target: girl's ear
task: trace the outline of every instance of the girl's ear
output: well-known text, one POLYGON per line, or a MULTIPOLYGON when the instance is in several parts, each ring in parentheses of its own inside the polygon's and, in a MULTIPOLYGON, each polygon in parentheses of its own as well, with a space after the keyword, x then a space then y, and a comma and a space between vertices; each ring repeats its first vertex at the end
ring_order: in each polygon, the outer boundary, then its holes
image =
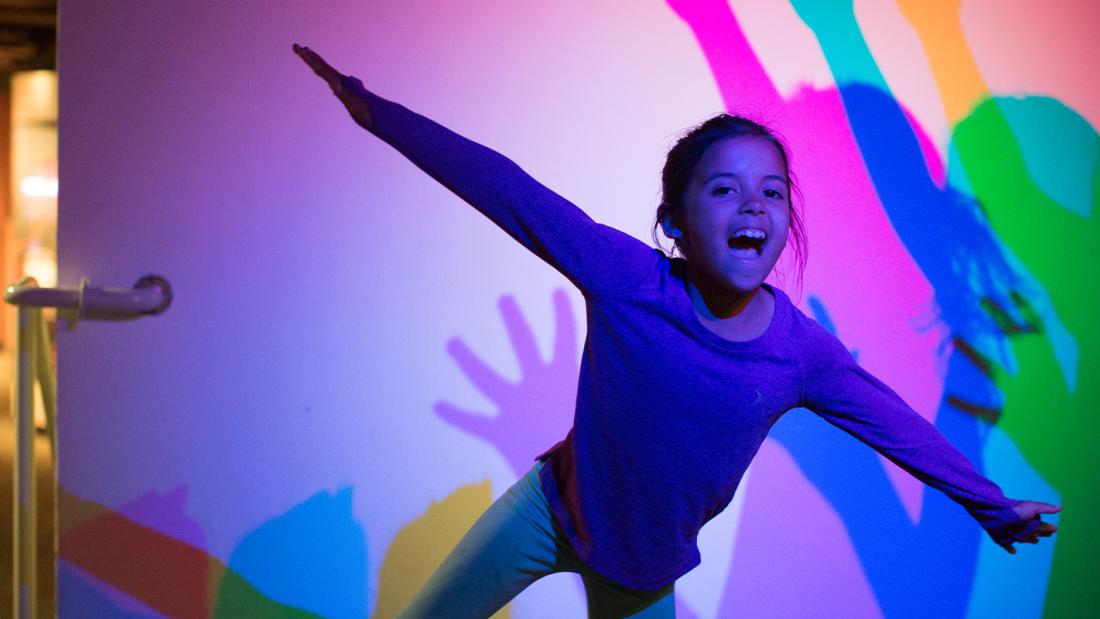
POLYGON ((660 224, 664 233, 668 238, 675 239, 679 239, 683 238, 683 232, 672 213, 667 213, 660 219, 660 224))

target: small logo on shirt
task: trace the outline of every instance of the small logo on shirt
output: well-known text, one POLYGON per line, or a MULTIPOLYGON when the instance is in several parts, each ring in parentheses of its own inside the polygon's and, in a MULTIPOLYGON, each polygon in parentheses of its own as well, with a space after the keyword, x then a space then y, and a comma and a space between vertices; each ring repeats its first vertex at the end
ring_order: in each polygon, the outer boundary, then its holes
POLYGON ((756 398, 753 403, 754 404, 758 404, 762 402, 765 398, 761 393, 759 390, 755 390, 756 392, 756 398))

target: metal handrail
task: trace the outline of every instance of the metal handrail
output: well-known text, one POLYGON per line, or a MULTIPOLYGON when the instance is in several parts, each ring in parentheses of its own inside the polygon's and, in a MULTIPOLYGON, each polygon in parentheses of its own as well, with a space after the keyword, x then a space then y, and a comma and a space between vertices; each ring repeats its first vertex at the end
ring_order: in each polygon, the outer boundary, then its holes
POLYGON ((56 464, 57 451, 56 446, 56 391, 57 387, 55 366, 50 354, 52 350, 48 326, 42 316, 40 308, 34 308, 38 313, 36 320, 38 326, 34 329, 36 338, 35 345, 35 366, 34 371, 42 398, 46 422, 46 432, 49 440, 52 462, 56 464))
MULTIPOLYGON (((4 301, 18 306, 14 399, 15 441, 13 515, 13 617, 32 618, 37 616, 37 507, 34 442, 34 387, 36 382, 40 388, 46 416, 46 432, 49 438, 51 461, 56 465, 56 378, 52 359, 48 329, 42 318, 42 307, 55 307, 68 316, 69 330, 74 329, 80 318, 96 320, 128 320, 162 313, 171 304, 172 296, 168 282, 159 276, 149 275, 140 279, 132 289, 92 288, 84 277, 77 288, 40 288, 33 277, 25 277, 4 290, 4 301)), ((55 520, 53 543, 56 555, 57 529, 55 520)))
MULTIPOLYGON (((52 364, 49 354, 49 337, 40 306, 19 306, 17 322, 14 394, 14 427, 16 448, 13 466, 13 617, 36 617, 37 595, 37 501, 35 452, 34 389, 36 382, 42 387, 43 402, 46 410, 46 431, 50 439, 51 459, 55 458, 55 382, 52 364)), ((25 278, 19 283, 27 288, 38 285, 33 278, 25 278)))
POLYGON ((89 287, 87 278, 83 278, 77 287, 61 288, 39 288, 33 277, 26 277, 4 289, 5 302, 20 306, 55 307, 66 312, 69 317, 69 328, 73 329, 78 319, 103 320, 126 320, 163 313, 172 302, 171 287, 165 279, 156 275, 147 275, 138 280, 131 289, 89 287))

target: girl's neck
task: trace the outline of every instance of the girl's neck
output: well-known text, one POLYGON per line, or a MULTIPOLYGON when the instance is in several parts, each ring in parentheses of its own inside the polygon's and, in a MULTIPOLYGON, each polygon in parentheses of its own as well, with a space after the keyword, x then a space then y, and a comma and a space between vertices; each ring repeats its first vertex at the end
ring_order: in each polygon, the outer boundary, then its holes
POLYGON ((741 293, 722 287, 708 277, 688 267, 687 291, 695 312, 700 321, 707 329, 724 338, 733 341, 747 341, 760 336, 766 331, 774 314, 775 302, 773 295, 761 286, 750 291, 741 293))

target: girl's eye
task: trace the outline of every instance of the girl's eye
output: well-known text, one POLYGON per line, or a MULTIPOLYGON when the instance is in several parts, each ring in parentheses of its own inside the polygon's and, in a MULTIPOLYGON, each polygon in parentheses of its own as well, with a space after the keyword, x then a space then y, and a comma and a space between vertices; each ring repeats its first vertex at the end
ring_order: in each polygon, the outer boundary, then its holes
POLYGON ((780 191, 773 189, 767 189, 764 191, 764 195, 769 198, 776 199, 782 199, 783 195, 780 191))
POLYGON ((735 192, 732 187, 724 186, 715 187, 712 191, 712 196, 722 196, 729 195, 735 192))

